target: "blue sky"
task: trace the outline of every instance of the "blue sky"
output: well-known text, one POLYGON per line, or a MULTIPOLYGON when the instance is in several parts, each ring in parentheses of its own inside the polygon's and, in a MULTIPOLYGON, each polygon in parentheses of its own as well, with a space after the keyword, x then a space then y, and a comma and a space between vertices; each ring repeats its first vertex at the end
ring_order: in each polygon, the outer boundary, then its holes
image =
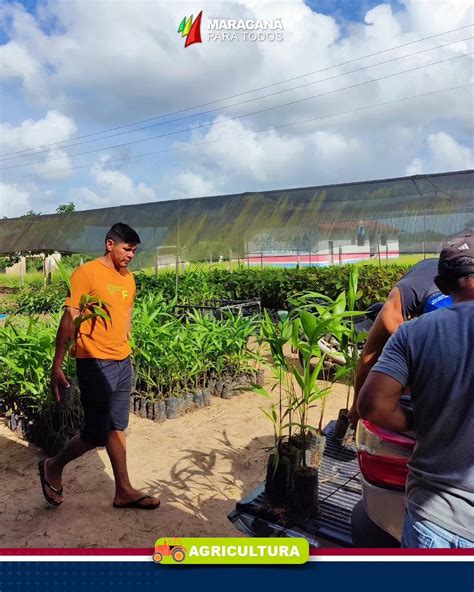
MULTIPOLYGON (((336 2, 333 0, 306 0, 306 4, 314 11, 320 13, 332 16, 341 22, 347 21, 358 22, 363 22, 365 16, 368 11, 381 3, 376 0, 347 0, 336 2)), ((403 10, 403 6, 398 2, 385 2, 391 5, 393 11, 403 10)))
POLYGON ((472 88, 454 88, 473 79, 469 59, 459 54, 472 51, 472 41, 437 49, 438 44, 460 40, 472 34, 472 29, 464 29, 422 42, 418 40, 469 24, 464 1, 450 0, 434 5, 420 0, 406 0, 402 3, 306 1, 270 2, 154 2, 98 0, 50 0, 46 3, 0 4, 0 156, 28 149, 32 158, 0 160, 0 215, 14 216, 32 208, 47 213, 55 210, 58 204, 73 200, 80 209, 127 203, 353 181, 468 168, 472 167, 472 88), (284 38, 280 41, 210 40, 207 19, 211 15, 233 18, 282 19, 284 38), (142 131, 72 147, 74 138, 260 88, 264 90, 212 105, 223 109, 142 131), (197 13, 202 7, 204 15, 202 26, 203 43, 184 48, 183 39, 175 32, 183 16, 197 13), (187 132, 115 148, 107 147, 185 128, 187 132), (234 102, 293 88, 287 93, 232 106, 234 102), (408 96, 440 90, 447 93, 398 103, 408 96), (414 73, 396 74, 415 65, 423 68, 414 73), (432 52, 410 57, 412 51, 434 48, 432 52), (429 62, 457 58, 449 63, 430 66, 429 62), (142 158, 123 159, 148 152, 160 153, 142 158), (40 147, 60 141, 47 153, 40 147), (397 59, 388 64, 372 65, 392 57, 397 59), (96 149, 101 150, 84 156, 75 153, 96 149), (263 111, 285 102, 291 105, 263 111), (295 81, 281 85, 281 81, 297 77, 295 81), (385 108, 376 105, 396 101, 385 108), (368 68, 351 74, 353 68, 368 68), (29 165, 32 159, 42 164, 29 165))

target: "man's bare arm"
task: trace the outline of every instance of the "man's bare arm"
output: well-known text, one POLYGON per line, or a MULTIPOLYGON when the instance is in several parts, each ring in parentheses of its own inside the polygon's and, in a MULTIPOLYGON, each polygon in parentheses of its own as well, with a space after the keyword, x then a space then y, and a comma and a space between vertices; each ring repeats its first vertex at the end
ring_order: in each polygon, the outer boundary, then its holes
POLYGON ((352 424, 357 423, 358 415, 356 409, 356 402, 360 391, 372 368, 375 364, 380 356, 385 345, 389 338, 404 321, 402 310, 400 291, 395 286, 390 293, 387 300, 376 319, 368 335, 366 343, 363 349, 356 373, 354 403, 349 415, 352 424))
POLYGON ((65 310, 61 318, 56 337, 55 353, 53 361, 51 380, 51 385, 53 394, 56 400, 60 402, 59 386, 69 386, 68 382, 62 370, 62 364, 66 355, 68 347, 69 347, 74 334, 74 319, 79 315, 79 310, 71 307, 65 307, 65 310))
POLYGON ((380 372, 371 372, 364 384, 359 394, 357 402, 357 411, 361 418, 365 419, 387 429, 398 432, 405 432, 412 429, 411 422, 411 415, 409 411, 400 406, 400 397, 405 392, 405 387, 392 377, 380 372))

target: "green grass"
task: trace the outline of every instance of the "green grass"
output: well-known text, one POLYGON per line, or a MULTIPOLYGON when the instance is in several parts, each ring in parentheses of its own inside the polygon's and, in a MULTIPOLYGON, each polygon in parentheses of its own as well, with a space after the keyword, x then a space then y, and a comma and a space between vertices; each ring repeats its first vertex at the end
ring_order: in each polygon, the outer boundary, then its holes
MULTIPOLYGON (((423 256, 423 254, 418 254, 402 255, 398 258, 394 258, 386 259, 381 256, 380 263, 381 266, 392 265, 413 265, 425 258, 437 257, 438 254, 428 253, 423 256)), ((186 263, 184 267, 185 271, 208 271, 216 269, 230 270, 229 261, 225 261, 220 263, 208 263, 204 262, 196 263, 186 263)), ((377 257, 359 262, 355 264, 359 266, 365 265, 378 266, 379 262, 377 257)), ((139 270, 139 271, 151 276, 155 274, 154 268, 150 267, 139 270)), ((157 273, 172 272, 176 271, 174 267, 160 268, 157 273)), ((232 271, 237 271, 239 268, 237 261, 232 261, 232 271)), ((279 269, 278 266, 264 264, 263 269, 279 269)), ((251 265, 249 269, 261 269, 260 265, 251 265)), ((247 269, 248 265, 241 262, 240 269, 247 269)), ((180 273, 182 273, 183 265, 180 265, 180 273)), ((306 268, 308 266, 301 266, 306 268)))
MULTIPOLYGON (((0 275, 0 286, 11 287, 21 287, 21 280, 20 276, 12 275, 8 275, 4 273, 0 275)), ((44 277, 42 272, 38 272, 29 272, 24 276, 25 286, 35 282, 42 281, 44 277)))
MULTIPOLYGON (((438 257, 438 254, 431 253, 424 254, 419 254, 401 255, 400 257, 387 259, 381 257, 380 262, 380 266, 391 265, 414 265, 425 258, 425 259, 429 258, 438 257)), ((373 265, 378 266, 379 262, 378 257, 372 259, 358 262, 356 265, 373 265)))

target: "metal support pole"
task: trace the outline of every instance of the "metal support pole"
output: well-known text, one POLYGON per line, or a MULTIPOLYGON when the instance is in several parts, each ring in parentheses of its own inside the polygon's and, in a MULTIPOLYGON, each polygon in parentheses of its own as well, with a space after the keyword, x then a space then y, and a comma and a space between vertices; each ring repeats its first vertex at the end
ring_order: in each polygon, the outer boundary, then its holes
POLYGON ((175 294, 176 300, 178 296, 179 276, 179 252, 177 248, 176 255, 176 259, 175 278, 175 294))
POLYGON ((159 275, 158 274, 158 251, 156 243, 156 227, 153 228, 154 244, 154 260, 155 272, 155 276, 159 275))
POLYGON ((425 237, 426 233, 426 216, 427 215, 423 214, 423 244, 422 248, 423 252, 423 259, 426 259, 425 237))

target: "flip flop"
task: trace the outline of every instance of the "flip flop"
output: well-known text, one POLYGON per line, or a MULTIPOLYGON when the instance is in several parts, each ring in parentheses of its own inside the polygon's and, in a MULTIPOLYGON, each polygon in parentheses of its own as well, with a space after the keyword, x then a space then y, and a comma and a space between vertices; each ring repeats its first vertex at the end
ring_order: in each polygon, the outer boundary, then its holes
POLYGON ((137 509, 152 510, 157 509, 160 505, 160 500, 156 505, 146 504, 141 503, 146 499, 151 499, 151 496, 145 495, 134 501, 123 504, 118 504, 114 502, 112 507, 119 509, 133 508, 137 509))
POLYGON ((45 470, 44 466, 45 460, 41 460, 38 464, 40 478, 42 490, 44 497, 48 503, 56 507, 62 504, 62 501, 57 501, 48 494, 46 487, 58 495, 62 495, 63 491, 62 487, 59 489, 51 485, 46 479, 45 474, 45 470))

